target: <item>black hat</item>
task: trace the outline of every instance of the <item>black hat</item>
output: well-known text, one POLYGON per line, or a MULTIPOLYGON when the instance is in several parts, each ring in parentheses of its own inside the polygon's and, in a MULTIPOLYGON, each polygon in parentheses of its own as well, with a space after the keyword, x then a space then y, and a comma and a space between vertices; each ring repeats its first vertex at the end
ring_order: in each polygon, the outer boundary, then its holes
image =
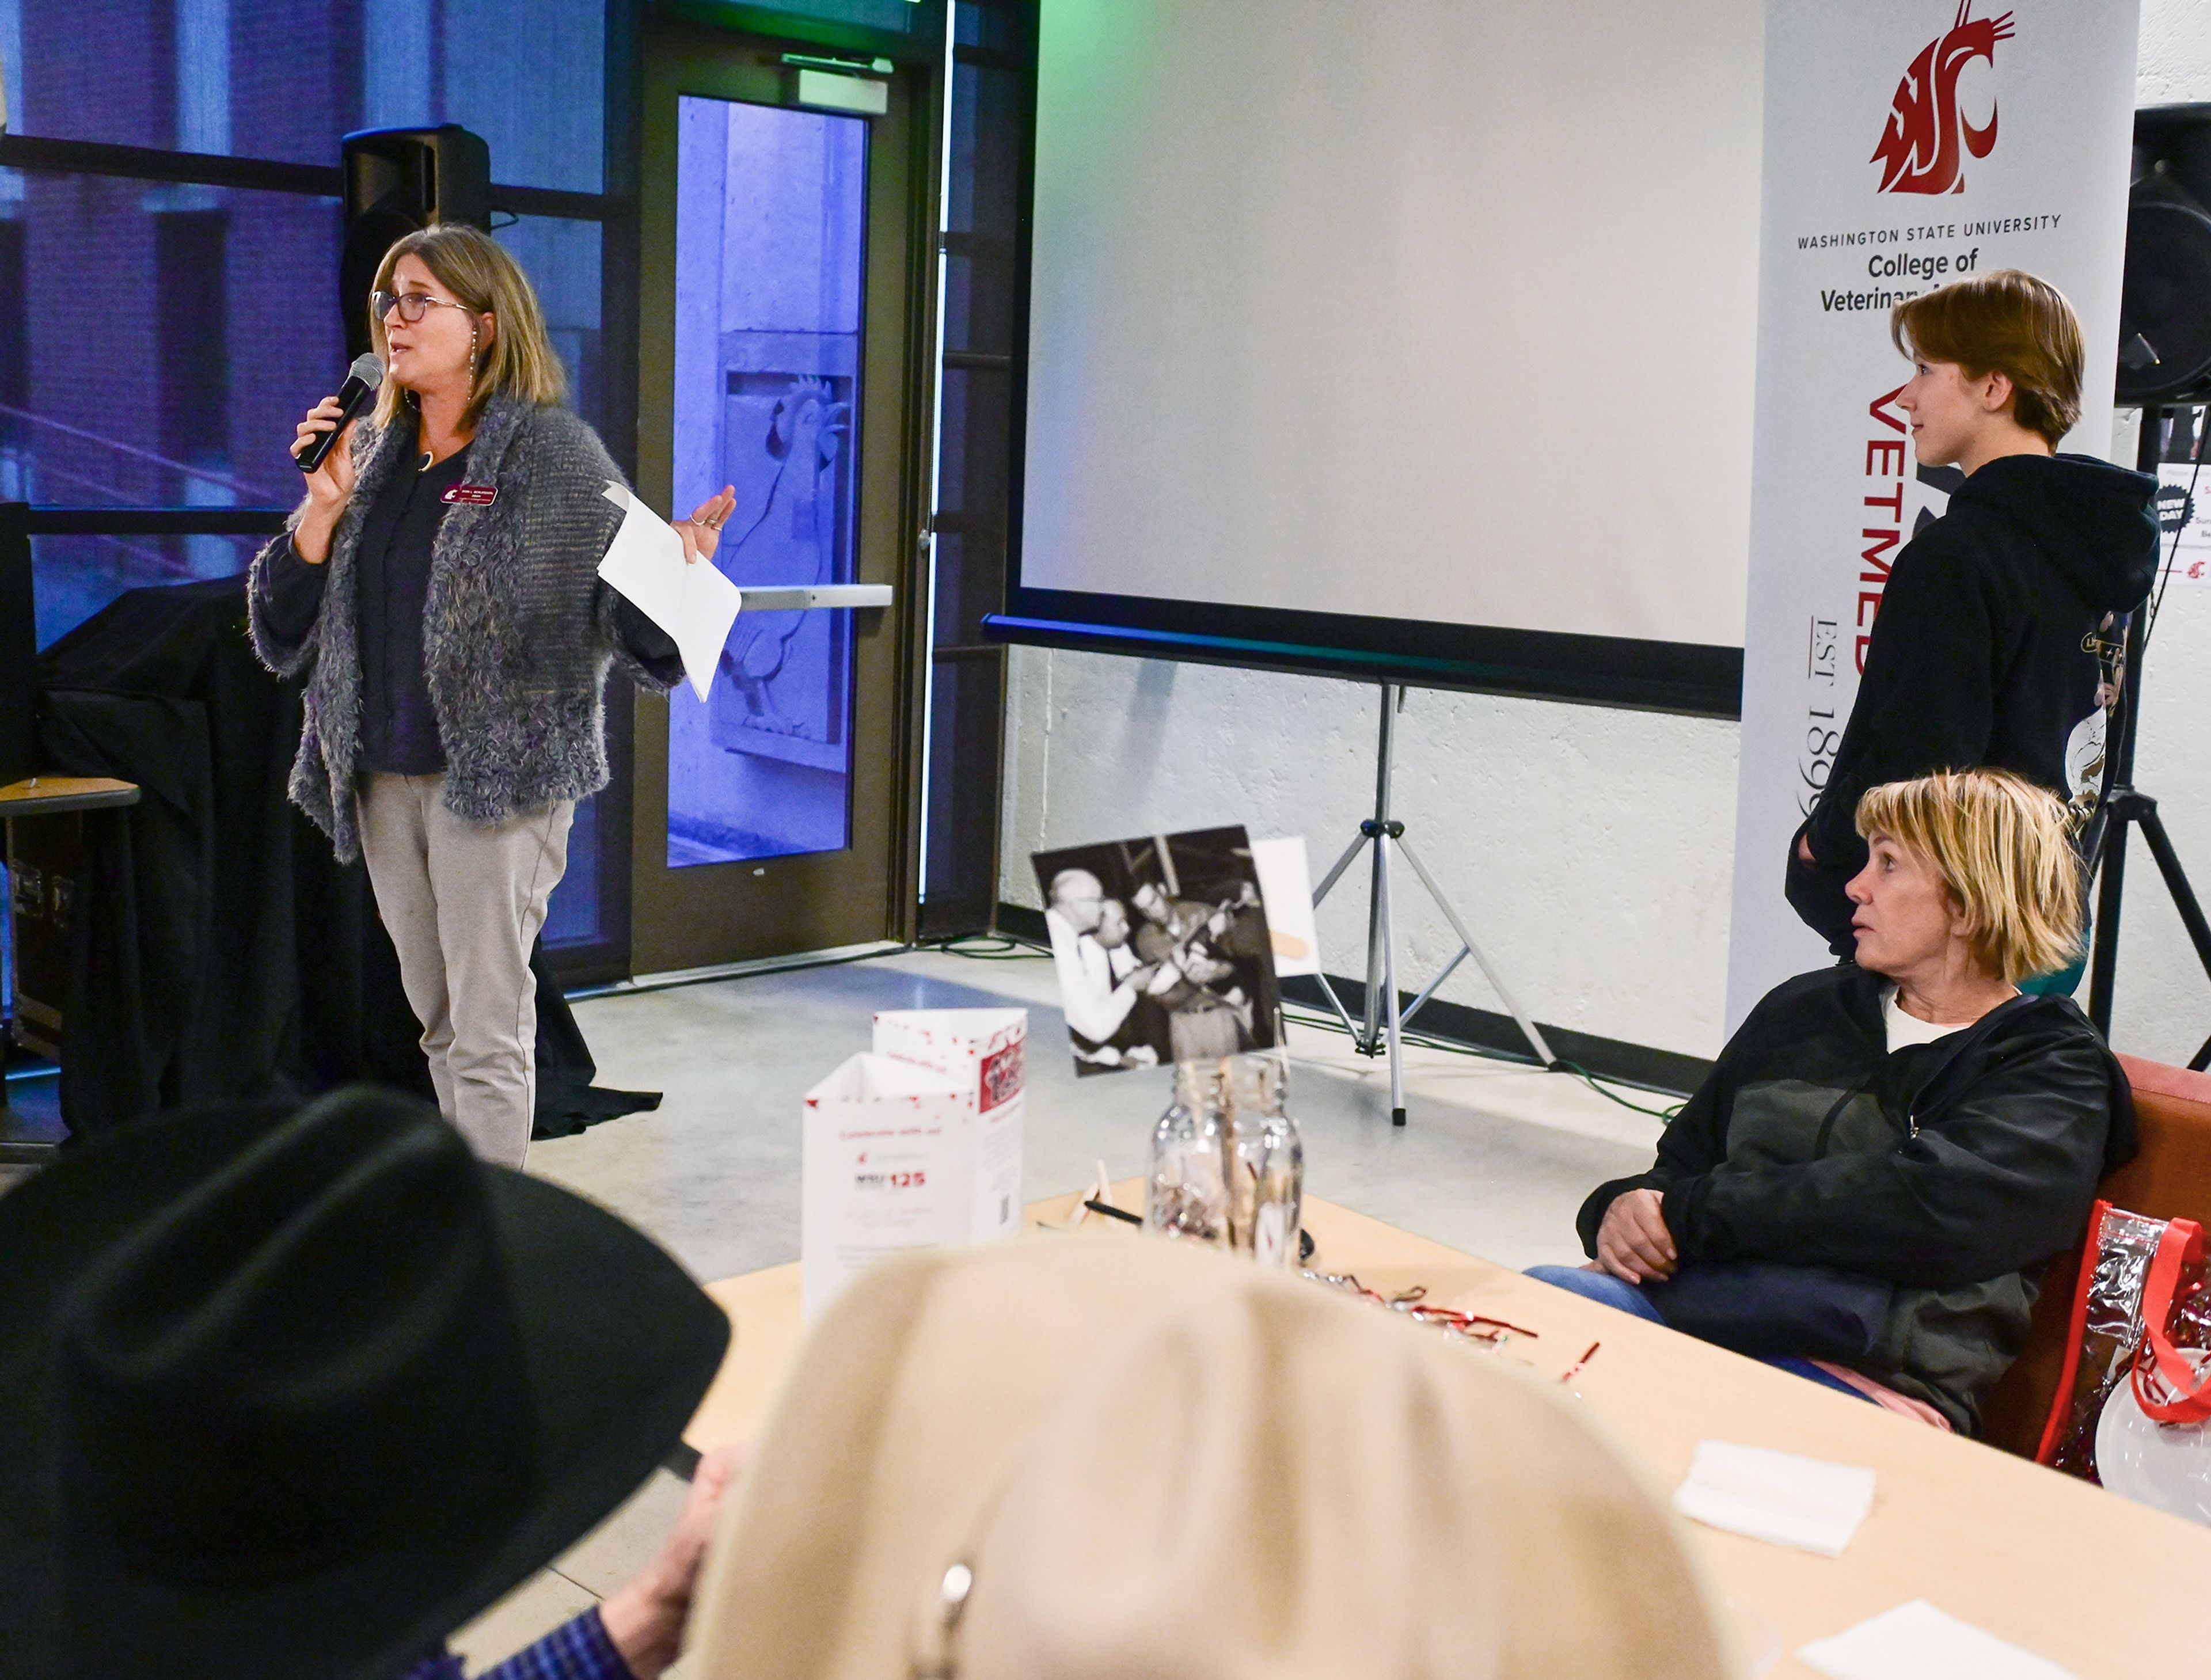
POLYGON ((555 1186, 476 1161, 451 1127, 416 1098, 366 1089, 334 1093, 292 1114, 264 1107, 200 1110, 124 1128, 0 1198, 0 1677, 389 1680, 586 1532, 636 1488, 675 1446, 728 1345, 727 1319, 664 1252, 614 1216, 555 1186))

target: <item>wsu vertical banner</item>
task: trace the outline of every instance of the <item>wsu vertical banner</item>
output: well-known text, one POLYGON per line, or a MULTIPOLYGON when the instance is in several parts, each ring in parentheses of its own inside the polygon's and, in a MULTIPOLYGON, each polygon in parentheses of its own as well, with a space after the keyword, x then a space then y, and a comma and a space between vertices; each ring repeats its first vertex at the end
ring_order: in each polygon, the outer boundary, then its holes
POLYGON ((1772 985, 1833 960, 1783 898, 1785 852, 1834 757, 1892 567, 1916 530, 1941 512, 1955 470, 1919 470, 1896 396, 1910 373, 1889 340, 1890 306, 1964 274, 2010 266, 2036 273, 2062 288, 2081 318, 2087 349, 2082 418, 2064 448, 2108 456, 2135 88, 2138 0, 2016 0, 2002 11, 1972 0, 1769 0, 1767 21, 1760 276, 1752 519, 1728 1019, 1730 1032, 1772 985))

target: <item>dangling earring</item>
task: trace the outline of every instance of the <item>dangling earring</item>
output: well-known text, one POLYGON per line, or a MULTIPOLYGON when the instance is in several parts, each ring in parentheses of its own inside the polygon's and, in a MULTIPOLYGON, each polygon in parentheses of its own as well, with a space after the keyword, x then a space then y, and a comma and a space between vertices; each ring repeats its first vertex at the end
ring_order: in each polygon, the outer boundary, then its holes
POLYGON ((476 373, 480 339, 480 329, 472 324, 471 350, 469 365, 469 376, 472 384, 476 373))

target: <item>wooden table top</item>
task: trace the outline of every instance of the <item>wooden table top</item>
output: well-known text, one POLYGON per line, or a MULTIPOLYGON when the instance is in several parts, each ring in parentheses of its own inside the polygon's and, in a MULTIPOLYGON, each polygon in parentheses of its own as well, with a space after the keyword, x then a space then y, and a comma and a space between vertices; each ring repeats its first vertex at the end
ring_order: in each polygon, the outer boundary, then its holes
MULTIPOLYGON (((1572 1386, 1613 1434, 1636 1447, 1666 1486, 1679 1484, 1701 1439, 1738 1441, 1875 1469, 1878 1478, 1874 1508, 1842 1557, 1832 1561, 1692 1525, 1692 1530, 1750 1628, 1770 1622, 1784 1652, 1771 1675, 1810 1676, 1791 1654, 1800 1647, 1917 1598, 2069 1669, 2083 1679, 2193 1671, 2211 1648, 2211 1531, 2087 1484, 1532 1280, 1491 1263, 1312 1198, 1303 1217, 1317 1244, 1312 1271, 1352 1274, 1384 1294, 1424 1285, 1432 1301, 1528 1327, 1499 1354, 1556 1376, 1599 1343, 1572 1386)), ((700 1451, 756 1434, 801 1338, 799 1266, 792 1263, 706 1285, 736 1326, 730 1355, 686 1434, 700 1451)), ((1063 1222, 1077 1198, 1069 1195, 1031 1205, 1028 1223, 1063 1222)), ((1144 1240, 1134 1228, 1093 1215, 1085 1226, 1102 1240, 1144 1240)), ((1140 1185, 1132 1180, 1114 1187, 1118 1206, 1141 1207, 1140 1185)))
POLYGON ((0 786, 0 820, 130 805, 138 803, 141 791, 136 784, 109 778, 41 775, 0 786))

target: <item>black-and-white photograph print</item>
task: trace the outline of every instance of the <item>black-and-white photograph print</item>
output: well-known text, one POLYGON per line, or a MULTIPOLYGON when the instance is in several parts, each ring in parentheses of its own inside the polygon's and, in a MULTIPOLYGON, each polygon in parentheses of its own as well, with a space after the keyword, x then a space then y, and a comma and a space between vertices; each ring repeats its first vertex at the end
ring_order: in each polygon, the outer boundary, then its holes
POLYGON ((1224 1057, 1277 1044, 1277 994, 1266 914, 1246 832, 1241 826, 1116 841, 1033 854, 1076 1070, 1084 1075, 1224 1057))

